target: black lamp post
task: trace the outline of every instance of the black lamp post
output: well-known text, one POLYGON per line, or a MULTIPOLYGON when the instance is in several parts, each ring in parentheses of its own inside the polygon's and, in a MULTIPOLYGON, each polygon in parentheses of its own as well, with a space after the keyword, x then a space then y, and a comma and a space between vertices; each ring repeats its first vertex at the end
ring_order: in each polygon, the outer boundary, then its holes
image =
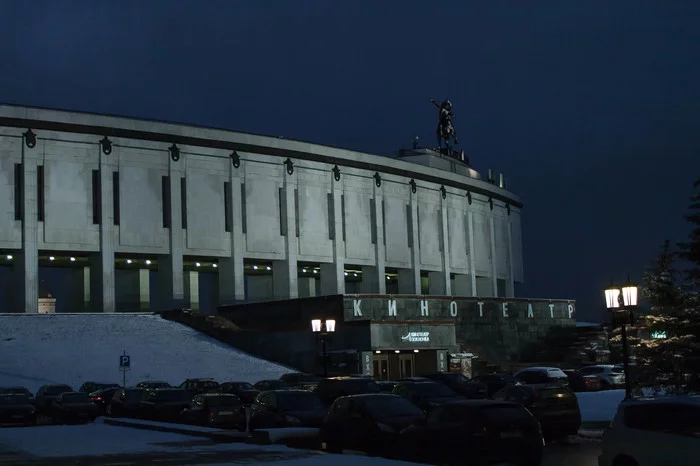
POLYGON ((627 325, 633 323, 633 315, 634 309, 637 305, 638 293, 638 287, 631 284, 620 287, 612 286, 605 289, 606 308, 613 312, 613 322, 615 322, 615 314, 620 315, 622 346, 623 344, 623 368, 625 380, 625 399, 631 399, 631 381, 629 375, 629 349, 627 337, 627 325))
POLYGON ((327 352, 326 341, 327 337, 335 331, 335 327, 336 321, 333 319, 313 319, 311 322, 313 334, 321 339, 322 347, 323 368, 324 378, 328 377, 327 370, 327 352))

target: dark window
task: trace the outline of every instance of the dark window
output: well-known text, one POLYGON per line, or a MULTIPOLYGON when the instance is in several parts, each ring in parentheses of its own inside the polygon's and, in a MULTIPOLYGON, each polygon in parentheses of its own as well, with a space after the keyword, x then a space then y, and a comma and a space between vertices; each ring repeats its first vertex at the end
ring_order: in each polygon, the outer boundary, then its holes
POLYGON ((344 242, 346 239, 346 228, 345 207, 345 200, 344 195, 341 195, 341 207, 342 227, 342 238, 344 242))
POLYGON ((377 235, 376 210, 376 206, 375 199, 370 199, 370 214, 371 240, 372 244, 376 244, 377 240, 377 235))
POLYGON ((162 201, 163 205, 162 212, 163 217, 162 220, 162 224, 164 228, 171 228, 171 199, 170 180, 168 175, 162 177, 162 201))
POLYGON ((102 198, 101 191, 101 183, 100 170, 92 170, 92 218, 93 224, 101 224, 101 202, 102 198))
POLYGON ((187 198, 186 181, 186 177, 181 177, 180 183, 181 191, 181 224, 183 229, 187 229, 187 198))
POLYGON ((335 238, 335 214, 333 194, 331 193, 327 193, 327 207, 328 225, 329 239, 332 240, 335 238))
POLYGON ((246 191, 246 187, 245 183, 241 183, 241 194, 240 192, 241 199, 241 221, 242 233, 245 234, 247 233, 247 213, 246 202, 247 198, 246 191))
POLYGON ((294 191, 294 205, 295 227, 295 231, 296 237, 299 237, 299 196, 298 191, 296 188, 294 191))
POLYGON ((412 216, 412 210, 410 205, 406 205, 406 217, 407 221, 408 243, 408 247, 411 248, 413 247, 413 239, 412 216))
POLYGON ((37 213, 38 221, 44 221, 45 217, 45 210, 44 187, 44 166, 40 164, 37 168, 37 213))
POLYGON ((119 172, 115 171, 112 175, 113 193, 113 209, 114 225, 120 225, 120 181, 119 172))
POLYGON ((232 216, 230 211, 231 203, 231 187, 230 182, 224 182, 224 208, 225 230, 227 232, 232 232, 232 216))
POLYGON ((23 206, 23 164, 14 164, 14 206, 15 220, 22 220, 23 206))
POLYGON ((279 207, 280 223, 280 233, 283 237, 287 235, 287 208, 286 199, 285 195, 284 188, 278 188, 279 207))

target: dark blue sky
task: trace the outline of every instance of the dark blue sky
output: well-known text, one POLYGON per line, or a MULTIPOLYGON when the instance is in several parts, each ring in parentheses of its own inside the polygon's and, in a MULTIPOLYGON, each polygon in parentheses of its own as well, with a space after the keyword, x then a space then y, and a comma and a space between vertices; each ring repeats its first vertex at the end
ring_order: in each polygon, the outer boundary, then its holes
POLYGON ((4 2, 0 23, 0 101, 192 123, 288 137, 387 155, 417 136, 432 144, 436 113, 427 98, 450 98, 455 106, 455 126, 475 168, 506 172, 511 189, 522 195, 526 207, 523 213, 526 284, 519 290, 523 296, 578 299, 579 320, 600 315, 601 289, 612 278, 639 277, 665 237, 681 241, 688 231, 683 216, 694 179, 700 177, 700 1, 648 1, 440 1, 247 1, 109 0, 33 1, 4 2))

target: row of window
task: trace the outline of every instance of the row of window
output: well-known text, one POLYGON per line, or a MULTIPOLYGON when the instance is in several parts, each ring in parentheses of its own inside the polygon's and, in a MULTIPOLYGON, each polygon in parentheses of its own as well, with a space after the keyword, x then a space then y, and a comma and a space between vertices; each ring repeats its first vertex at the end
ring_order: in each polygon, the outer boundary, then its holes
MULTIPOLYGON (((100 170, 92 170, 92 223, 98 225, 102 222, 102 191, 100 170)), ((162 227, 171 228, 171 191, 170 176, 162 176, 162 227)), ((23 220, 23 164, 15 164, 15 220, 23 220)), ((37 211, 38 221, 44 221, 45 214, 44 175, 44 166, 40 164, 37 168, 37 211)), ((225 232, 232 232, 233 221, 230 210, 233 195, 230 182, 224 182, 223 186, 224 204, 225 232)), ((115 170, 112 174, 113 204, 114 225, 120 225, 120 181, 119 172, 115 170)), ((282 236, 287 236, 287 212, 284 188, 279 188, 279 229, 282 236)), ((187 229, 187 185, 185 177, 180 177, 181 227, 187 229)), ((334 204, 332 194, 327 192, 327 214, 329 239, 332 240, 336 237, 334 204)), ((376 244, 376 208, 375 199, 370 199, 371 243, 376 244)), ((406 204, 406 226, 408 233, 408 247, 413 247, 412 209, 406 204)), ((242 209, 242 231, 246 234, 246 190, 243 182, 240 194, 242 209)), ((345 203, 345 196, 341 195, 342 240, 346 240, 345 203)), ((439 236, 439 251, 443 250, 441 210, 437 210, 437 225, 439 236)), ((384 204, 382 207, 383 243, 386 244, 386 222, 384 204)), ((294 190, 295 211, 299 213, 299 202, 298 191, 294 190)), ((296 215, 295 236, 299 237, 299 219, 296 215)))

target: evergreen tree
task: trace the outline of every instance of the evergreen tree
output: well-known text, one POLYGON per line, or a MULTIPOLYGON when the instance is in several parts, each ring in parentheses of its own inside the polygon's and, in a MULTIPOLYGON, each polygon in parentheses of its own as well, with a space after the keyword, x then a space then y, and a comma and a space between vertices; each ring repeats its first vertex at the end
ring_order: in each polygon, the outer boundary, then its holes
POLYGON ((688 241, 679 243, 679 257, 691 267, 685 271, 686 273, 689 287, 693 297, 697 296, 697 292, 700 291, 700 178, 694 184, 694 188, 699 191, 690 198, 689 213, 684 217, 692 226, 688 241))

